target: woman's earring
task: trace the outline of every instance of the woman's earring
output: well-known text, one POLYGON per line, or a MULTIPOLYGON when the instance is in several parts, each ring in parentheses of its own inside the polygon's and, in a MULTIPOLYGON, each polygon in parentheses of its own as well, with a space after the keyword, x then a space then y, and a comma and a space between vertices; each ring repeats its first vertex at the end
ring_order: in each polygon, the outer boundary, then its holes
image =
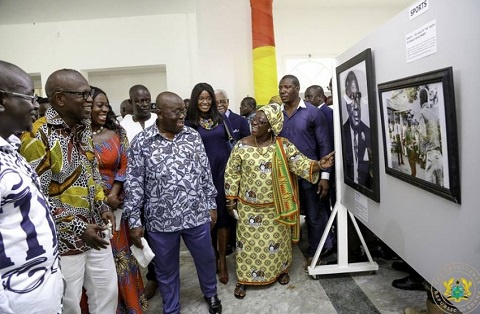
POLYGON ((268 132, 271 132, 271 129, 268 129, 268 132))

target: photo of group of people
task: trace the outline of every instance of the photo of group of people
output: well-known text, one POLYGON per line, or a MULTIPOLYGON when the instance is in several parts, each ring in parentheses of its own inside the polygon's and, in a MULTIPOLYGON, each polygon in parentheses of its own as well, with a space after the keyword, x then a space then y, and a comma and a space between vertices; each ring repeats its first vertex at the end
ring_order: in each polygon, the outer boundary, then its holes
POLYGON ((444 106, 443 89, 442 82, 420 85, 383 92, 381 95, 384 108, 384 120, 389 122, 385 123, 386 145, 387 166, 395 170, 437 185, 441 187, 449 188, 448 175, 448 153, 446 137, 446 132, 444 106))
POLYGON ((378 90, 384 142, 385 172, 390 175, 457 203, 461 203, 460 192, 459 163, 454 89, 452 67, 445 68, 379 84, 378 90))

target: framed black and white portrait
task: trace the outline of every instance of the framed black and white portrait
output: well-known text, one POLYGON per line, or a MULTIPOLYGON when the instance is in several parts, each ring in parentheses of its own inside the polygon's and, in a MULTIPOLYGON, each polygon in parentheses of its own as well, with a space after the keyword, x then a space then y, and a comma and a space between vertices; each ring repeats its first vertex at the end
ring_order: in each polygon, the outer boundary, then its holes
POLYGON ((337 87, 340 109, 342 149, 344 176, 344 182, 348 185, 375 201, 380 202, 379 183, 378 144, 376 118, 376 98, 373 66, 371 49, 367 49, 336 68, 337 87))

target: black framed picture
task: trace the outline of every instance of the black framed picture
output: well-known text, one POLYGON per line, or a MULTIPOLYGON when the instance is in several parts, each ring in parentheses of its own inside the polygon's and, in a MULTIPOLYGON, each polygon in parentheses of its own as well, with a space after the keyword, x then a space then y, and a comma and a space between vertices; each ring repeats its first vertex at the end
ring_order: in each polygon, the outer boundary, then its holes
POLYGON ((340 109, 342 149, 344 176, 344 182, 348 185, 375 201, 380 202, 379 178, 378 145, 376 115, 376 98, 372 54, 370 47, 336 68, 337 86, 340 109))
POLYGON ((404 181, 460 204, 460 184, 455 102, 452 67, 446 68, 384 83, 378 85, 384 144, 386 173, 404 181))

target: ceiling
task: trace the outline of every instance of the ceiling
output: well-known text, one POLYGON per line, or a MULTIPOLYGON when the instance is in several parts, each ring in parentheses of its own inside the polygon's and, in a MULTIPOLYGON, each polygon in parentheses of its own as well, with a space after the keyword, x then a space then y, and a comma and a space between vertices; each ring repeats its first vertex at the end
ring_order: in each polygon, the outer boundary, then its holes
MULTIPOLYGON (((190 12, 195 12, 196 3, 203 0, 0 0, 0 25, 11 24, 21 24, 62 21, 96 19, 151 15, 170 14, 190 12)), ((396 8, 400 11, 409 6, 414 0, 273 0, 274 8, 341 8, 345 7, 396 8)), ((250 1, 248 0, 222 0, 226 1, 250 1)))

